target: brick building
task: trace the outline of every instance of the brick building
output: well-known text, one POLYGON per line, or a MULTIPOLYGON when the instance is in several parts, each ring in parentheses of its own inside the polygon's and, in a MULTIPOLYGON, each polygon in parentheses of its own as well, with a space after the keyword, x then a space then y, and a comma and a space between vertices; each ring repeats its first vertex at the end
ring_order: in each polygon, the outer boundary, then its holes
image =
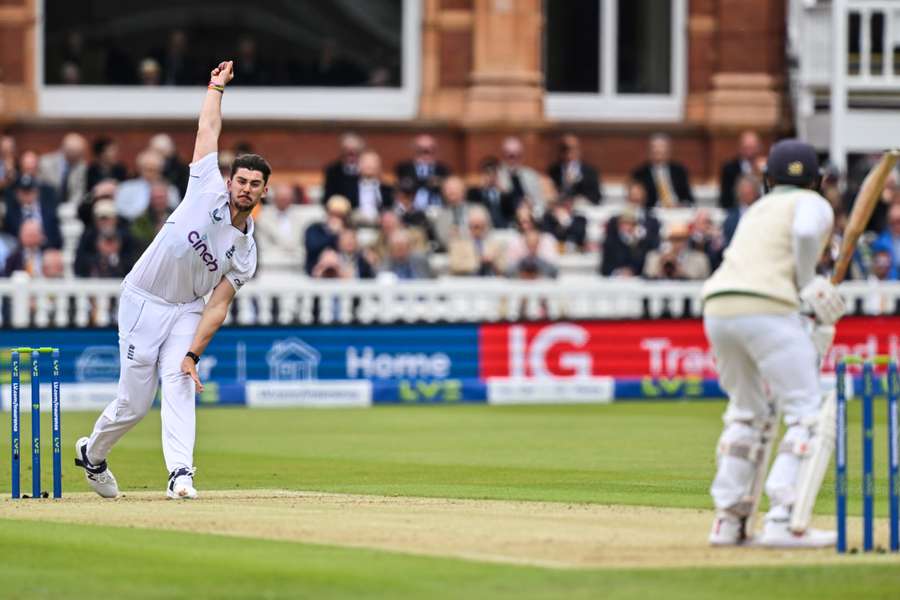
MULTIPOLYGON (((645 155, 647 134, 660 130, 672 135, 676 154, 692 171, 695 183, 715 181, 720 163, 732 154, 739 131, 754 127, 766 140, 790 130, 785 59, 786 0, 514 0, 385 0, 384 11, 399 11, 394 20, 398 45, 398 85, 358 89, 281 88, 275 94, 255 89, 228 89, 224 145, 246 140, 270 159, 278 173, 312 178, 337 152, 337 134, 350 129, 362 133, 390 165, 409 154, 411 134, 425 130, 437 135, 443 160, 459 171, 473 172, 482 156, 498 153, 501 137, 514 132, 524 137, 528 161, 541 168, 555 158, 558 135, 572 130, 581 136, 586 159, 600 166, 607 181, 621 180, 645 155)), ((0 118, 4 129, 16 135, 22 146, 44 151, 57 145, 62 132, 75 129, 88 135, 111 134, 121 141, 125 157, 133 157, 151 134, 163 130, 173 133, 182 155, 191 147, 201 87, 116 87, 55 84, 48 68, 55 38, 54 15, 63 0, 0 0, 0 118)))

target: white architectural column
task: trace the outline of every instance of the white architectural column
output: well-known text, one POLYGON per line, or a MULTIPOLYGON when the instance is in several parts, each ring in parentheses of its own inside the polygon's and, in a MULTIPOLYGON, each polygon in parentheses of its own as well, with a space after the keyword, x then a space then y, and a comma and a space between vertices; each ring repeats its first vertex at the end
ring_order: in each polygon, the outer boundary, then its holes
POLYGON ((848 109, 847 102, 847 49, 848 19, 847 0, 832 0, 832 70, 830 104, 831 129, 830 138, 830 160, 832 164, 843 172, 846 168, 846 143, 844 133, 848 109))

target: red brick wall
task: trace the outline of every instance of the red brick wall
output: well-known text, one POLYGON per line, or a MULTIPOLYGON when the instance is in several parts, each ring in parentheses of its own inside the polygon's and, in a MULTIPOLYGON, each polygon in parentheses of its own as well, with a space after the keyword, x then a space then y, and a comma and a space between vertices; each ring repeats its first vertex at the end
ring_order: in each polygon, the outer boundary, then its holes
MULTIPOLYGON (((339 137, 344 131, 353 130, 364 136, 370 146, 381 154, 386 171, 392 171, 395 163, 410 156, 413 135, 422 131, 431 132, 438 139, 440 158, 458 172, 475 172, 480 160, 489 155, 499 157, 500 144, 507 135, 519 134, 525 143, 527 162, 542 171, 557 158, 557 146, 560 135, 573 130, 580 136, 585 159, 599 167, 607 179, 620 180, 645 159, 648 136, 659 128, 612 126, 557 127, 527 131, 504 129, 467 131, 454 126, 345 124, 332 126, 294 123, 268 124, 263 128, 251 123, 226 122, 220 148, 230 148, 239 142, 249 142, 255 151, 265 155, 276 171, 317 171, 336 157, 339 137)), ((195 131, 193 122, 162 122, 150 127, 119 122, 110 124, 88 123, 71 128, 47 124, 37 127, 18 125, 8 130, 17 137, 20 148, 44 152, 56 149, 65 131, 76 130, 92 140, 101 135, 109 135, 120 142, 123 157, 130 165, 152 135, 162 131, 172 135, 184 160, 190 160, 195 131)), ((671 130, 676 157, 688 167, 696 184, 717 176, 718 161, 735 153, 736 138, 722 138, 721 151, 713 152, 721 146, 700 127, 682 128, 671 130), (715 153, 714 164, 709 163, 715 153)))
POLYGON ((784 67, 785 32, 786 12, 785 0, 755 0, 751 3, 744 0, 718 0, 718 24, 719 70, 726 72, 781 72, 784 67))
POLYGON ((466 87, 469 75, 472 69, 472 47, 473 41, 471 31, 443 31, 440 36, 440 87, 466 87))
POLYGON ((22 54, 25 38, 25 32, 20 26, 8 26, 0 25, 0 82, 7 84, 22 84, 25 80, 24 63, 22 54))
POLYGON ((689 30, 690 34, 688 46, 688 93, 704 92, 712 88, 712 76, 714 72, 717 58, 716 17, 715 12, 716 4, 715 0, 696 0, 689 3, 689 30))
POLYGON ((446 10, 471 10, 473 7, 473 0, 441 0, 441 9, 446 10))

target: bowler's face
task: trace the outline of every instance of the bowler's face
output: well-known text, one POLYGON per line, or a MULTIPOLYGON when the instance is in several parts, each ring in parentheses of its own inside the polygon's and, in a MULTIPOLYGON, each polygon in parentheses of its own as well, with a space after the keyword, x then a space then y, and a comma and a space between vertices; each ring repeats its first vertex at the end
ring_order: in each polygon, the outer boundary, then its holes
POLYGON ((228 186, 232 205, 242 212, 249 212, 259 203, 262 197, 267 192, 267 188, 262 172, 249 169, 244 167, 240 167, 229 181, 228 186))

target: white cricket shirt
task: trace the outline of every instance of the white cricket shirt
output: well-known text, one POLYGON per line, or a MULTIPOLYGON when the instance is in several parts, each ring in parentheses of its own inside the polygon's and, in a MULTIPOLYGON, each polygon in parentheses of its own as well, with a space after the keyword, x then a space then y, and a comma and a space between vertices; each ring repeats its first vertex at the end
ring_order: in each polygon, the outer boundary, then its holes
POLYGON ((253 237, 254 223, 248 216, 246 234, 232 226, 226 186, 219 171, 217 153, 210 153, 190 166, 190 178, 185 197, 160 230, 125 279, 126 283, 171 303, 186 303, 207 295, 225 276, 236 291, 254 275, 257 264, 257 249, 253 237))

